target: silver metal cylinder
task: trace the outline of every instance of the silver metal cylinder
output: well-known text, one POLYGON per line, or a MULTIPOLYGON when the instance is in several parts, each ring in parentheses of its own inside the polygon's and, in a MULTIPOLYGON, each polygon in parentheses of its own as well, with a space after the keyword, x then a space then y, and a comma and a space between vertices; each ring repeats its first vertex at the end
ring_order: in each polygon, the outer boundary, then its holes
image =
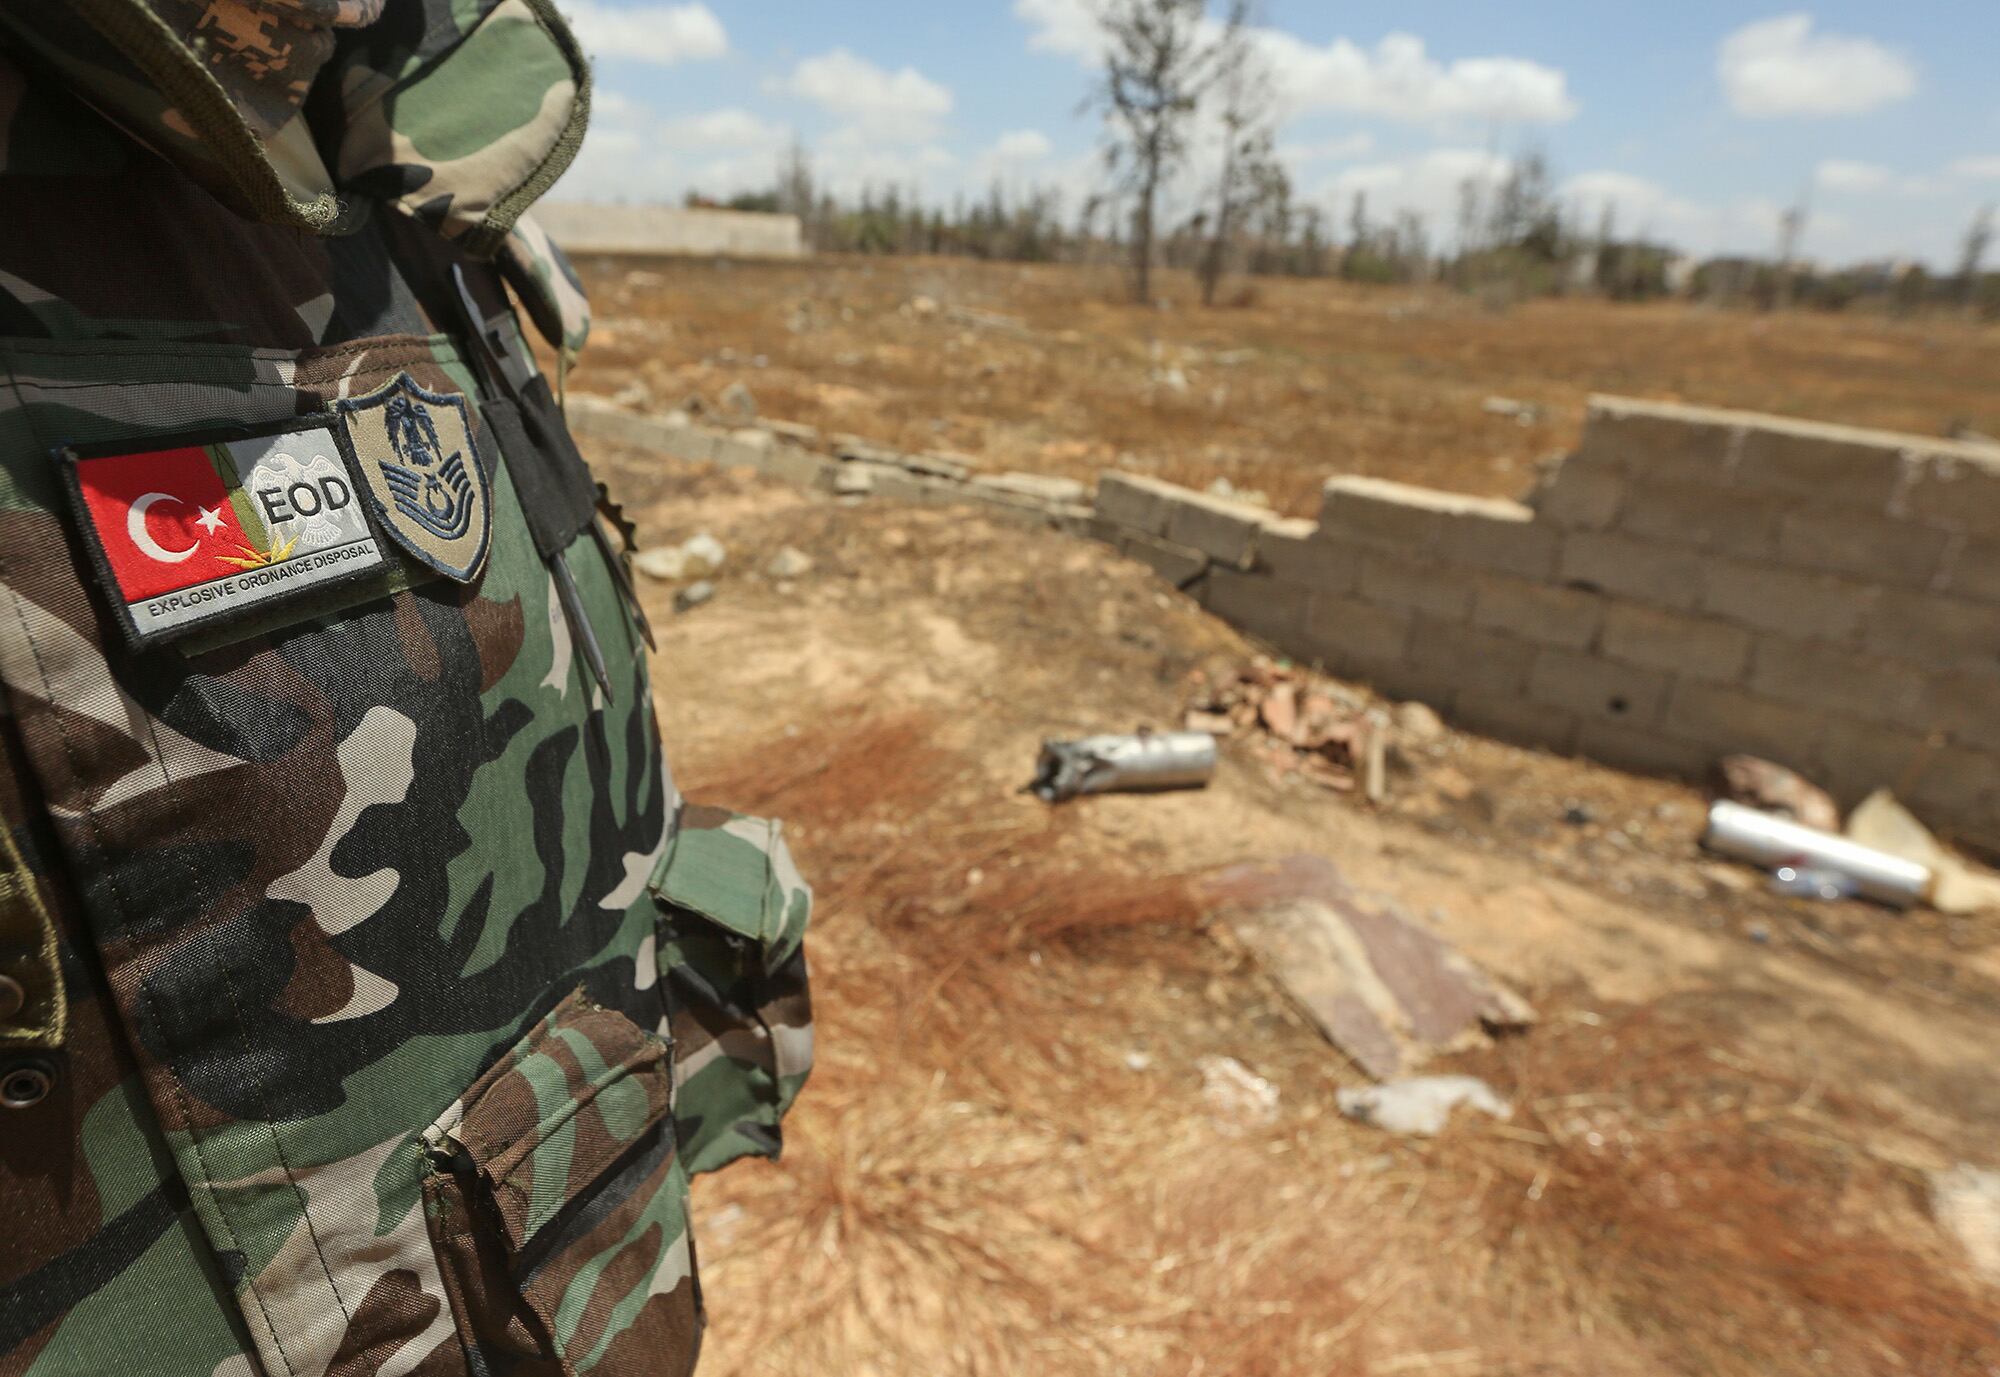
POLYGON ((1858 843, 1732 802, 1718 801, 1711 806, 1702 844, 1710 850, 1772 869, 1785 868, 1837 871, 1850 878, 1859 894, 1902 909, 1925 900, 1932 882, 1932 871, 1926 866, 1858 843))
POLYGON ((1140 732, 1128 735, 1101 735, 1070 741, 1044 741, 1031 790, 1052 803, 1080 795, 1120 791, 1144 791, 1202 787, 1212 778, 1216 762, 1215 738, 1206 732, 1140 732))

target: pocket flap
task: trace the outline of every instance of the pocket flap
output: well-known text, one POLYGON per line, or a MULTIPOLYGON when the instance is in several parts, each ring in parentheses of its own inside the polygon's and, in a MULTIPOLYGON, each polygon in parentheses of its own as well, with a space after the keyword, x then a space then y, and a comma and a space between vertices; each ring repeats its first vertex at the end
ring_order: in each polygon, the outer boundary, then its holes
POLYGON ((692 805, 685 808, 671 845, 654 872, 651 888, 665 902, 695 913, 760 947, 766 970, 776 969, 796 950, 803 937, 811 907, 811 891, 795 867, 778 822, 692 805))
POLYGON ((573 1199, 583 1193, 668 1113, 671 1095, 669 1048, 621 1013, 590 1003, 579 990, 566 998, 498 1062, 424 1136, 436 1152, 461 1151, 486 1184, 511 1248, 516 1254, 573 1199))

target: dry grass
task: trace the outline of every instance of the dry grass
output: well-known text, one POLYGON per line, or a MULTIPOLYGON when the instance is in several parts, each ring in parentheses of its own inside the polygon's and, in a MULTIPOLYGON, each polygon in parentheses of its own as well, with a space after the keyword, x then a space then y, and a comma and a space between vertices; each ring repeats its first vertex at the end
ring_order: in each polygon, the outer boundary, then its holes
POLYGON ((1935 434, 1955 419, 2000 434, 2000 329, 1941 319, 1910 322, 1798 313, 1775 317, 1678 305, 1619 306, 1595 301, 1541 301, 1497 315, 1446 291, 1271 282, 1241 309, 1200 310, 1188 281, 1163 277, 1169 310, 1129 305, 1115 270, 922 259, 825 259, 806 264, 586 261, 582 267, 600 321, 576 384, 609 394, 636 384, 661 407, 746 382, 766 413, 913 448, 962 450, 994 466, 1089 477, 1128 454, 1133 467, 1202 486, 1216 476, 1266 493, 1289 514, 1312 515, 1325 477, 1358 472, 1469 492, 1516 496, 1528 487, 1537 461, 1574 443, 1589 391, 1623 392, 1935 434), (1481 409, 1492 393, 1542 406, 1546 418, 1528 427, 1481 409))
POLYGON ((1597 1024, 1561 1021, 1462 1061, 1522 1107, 1511 1126, 1462 1122, 1434 1144, 1403 1144, 1346 1124, 1329 1107, 1343 1070, 1311 1035, 1283 1016, 1219 933, 1207 933, 1190 877, 1136 872, 1092 853, 1068 811, 993 806, 993 784, 957 753, 936 717, 834 709, 804 735, 683 764, 689 792, 784 815, 820 892, 813 951, 822 1058, 777 1167, 746 1167, 702 1186, 705 1280, 717 1320, 706 1370, 718 1373, 999 1374, 1683 1373, 1691 1374, 1962 1373, 2000 1360, 2000 1297, 1971 1290, 1930 1250, 1911 1180, 1861 1149, 1868 1110, 1760 1068, 1731 1051, 1728 1025, 1696 1002, 1611 1012, 1597 1024), (1201 1099, 1198 1059, 1230 1051, 1284 1087, 1285 1112, 1275 1125, 1231 1124, 1201 1099))

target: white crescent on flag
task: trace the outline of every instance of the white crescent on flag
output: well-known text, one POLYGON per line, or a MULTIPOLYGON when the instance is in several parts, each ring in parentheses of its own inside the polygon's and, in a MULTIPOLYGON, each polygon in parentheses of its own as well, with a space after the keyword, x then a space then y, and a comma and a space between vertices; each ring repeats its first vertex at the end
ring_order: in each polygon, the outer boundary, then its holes
POLYGON ((162 563, 176 563, 186 560, 196 552, 199 543, 178 551, 171 551, 161 546, 147 530, 146 515, 153 504, 163 501, 178 503, 182 500, 170 494, 155 492, 148 492, 132 502, 127 521, 128 534, 134 545, 149 558, 162 563))

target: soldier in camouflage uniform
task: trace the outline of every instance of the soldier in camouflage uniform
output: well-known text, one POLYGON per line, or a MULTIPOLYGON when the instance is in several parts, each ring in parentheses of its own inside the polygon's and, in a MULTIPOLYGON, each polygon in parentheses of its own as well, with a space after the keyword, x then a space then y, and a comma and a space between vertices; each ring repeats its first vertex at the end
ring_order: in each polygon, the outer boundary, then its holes
POLYGON ((567 265, 520 214, 572 158, 587 117, 588 69, 548 0, 11 0, 0 5, 0 1045, 0 1375, 231 1377, 685 1373, 703 1325, 686 1182, 745 1153, 771 1154, 812 1055, 802 939, 810 901, 775 825, 684 803, 662 760, 625 558, 517 326, 507 289, 566 362, 587 322, 567 265))

